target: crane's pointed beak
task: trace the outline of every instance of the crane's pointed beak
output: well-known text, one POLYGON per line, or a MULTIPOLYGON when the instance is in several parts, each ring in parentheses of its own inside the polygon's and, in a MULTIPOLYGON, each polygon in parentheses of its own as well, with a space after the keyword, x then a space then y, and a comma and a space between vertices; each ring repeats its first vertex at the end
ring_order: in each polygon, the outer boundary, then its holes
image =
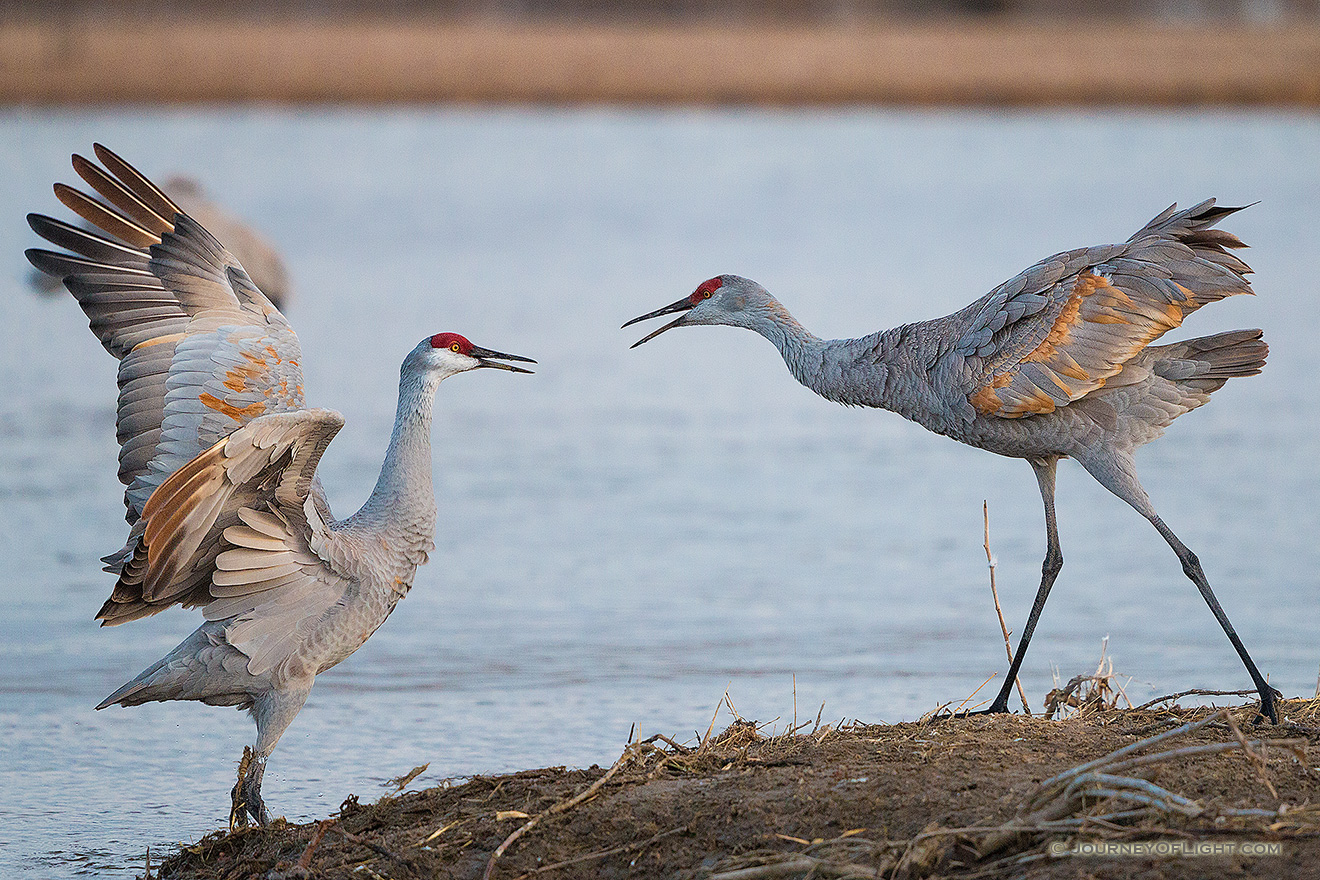
MULTIPOLYGON (((680 311, 685 312, 691 309, 694 305, 688 296, 678 301, 662 308, 627 321, 622 327, 626 327, 644 320, 680 311)), ((629 347, 635 348, 668 330, 685 324, 686 315, 681 315, 675 320, 662 326, 629 347)))
POLYGON ((479 360, 478 368, 495 368, 513 372, 530 374, 534 371, 521 368, 510 364, 502 363, 491 359, 499 359, 530 363, 537 363, 531 359, 515 355, 503 353, 474 346, 469 354, 479 360))

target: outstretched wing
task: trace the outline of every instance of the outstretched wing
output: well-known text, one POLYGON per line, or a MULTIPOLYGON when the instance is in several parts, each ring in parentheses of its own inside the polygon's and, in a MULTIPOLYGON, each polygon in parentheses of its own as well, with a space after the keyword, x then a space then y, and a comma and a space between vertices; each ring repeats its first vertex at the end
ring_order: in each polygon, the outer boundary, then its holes
POLYGON ((1212 199, 1179 213, 1173 205, 1123 244, 1074 250, 1050 257, 1009 281, 967 309, 971 322, 955 343, 952 351, 965 359, 970 380, 966 398, 979 414, 1013 418, 1051 412, 1105 385, 1131 358, 1202 305, 1235 294, 1252 292, 1245 277, 1251 269, 1226 249, 1245 247, 1233 234, 1212 228, 1216 222, 1241 208, 1219 208, 1212 199))
POLYGON ((142 534, 138 524, 150 496, 171 474, 233 431, 262 415, 304 409, 299 343, 288 322, 253 283, 237 260, 208 232, 141 173, 99 143, 94 151, 104 168, 78 155, 72 157, 75 170, 97 196, 57 183, 54 192, 64 204, 101 232, 89 231, 43 215, 29 214, 29 223, 38 234, 69 253, 31 248, 26 255, 37 268, 62 280, 90 318, 91 328, 108 351, 119 359, 117 433, 121 446, 119 477, 125 486, 126 519, 135 526, 124 549, 106 558, 108 570, 120 573, 142 534))
POLYGON ((330 410, 316 409, 260 416, 226 436, 167 478, 142 509, 142 536, 124 566, 114 593, 97 616, 110 625, 154 613, 174 604, 203 605, 206 619, 233 621, 227 629, 227 641, 249 656, 249 671, 258 675, 285 656, 303 624, 313 624, 341 597, 348 581, 317 553, 328 533, 313 491, 316 467, 327 445, 342 426, 342 416, 330 410))
POLYGON ((278 249, 259 231, 249 223, 237 217, 209 196, 198 181, 185 175, 173 175, 165 180, 161 186, 171 199, 215 236, 242 264, 255 286, 278 308, 285 308, 293 295, 288 271, 278 249))

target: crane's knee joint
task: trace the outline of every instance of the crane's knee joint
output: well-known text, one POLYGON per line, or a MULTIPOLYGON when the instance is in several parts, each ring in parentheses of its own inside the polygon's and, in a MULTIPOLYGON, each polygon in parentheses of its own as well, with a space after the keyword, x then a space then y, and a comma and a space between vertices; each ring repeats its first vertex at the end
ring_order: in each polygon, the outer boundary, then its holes
POLYGON ((1188 550, 1181 560, 1183 569, 1186 576, 1194 581, 1198 581, 1204 578, 1204 574, 1198 558, 1194 552, 1188 550))
POLYGON ((1061 570, 1064 562, 1062 554, 1058 552, 1053 552, 1047 554, 1042 566, 1042 574, 1047 577, 1056 577, 1061 570))

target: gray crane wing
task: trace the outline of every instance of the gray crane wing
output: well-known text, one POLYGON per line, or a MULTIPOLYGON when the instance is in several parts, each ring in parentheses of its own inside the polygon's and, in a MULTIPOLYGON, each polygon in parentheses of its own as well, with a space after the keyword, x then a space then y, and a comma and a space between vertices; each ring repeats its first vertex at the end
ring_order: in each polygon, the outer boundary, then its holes
POLYGON ((288 271, 278 249, 260 232, 251 225, 234 215, 208 195, 198 181, 185 175, 174 175, 163 181, 162 190, 190 216, 212 233, 240 262, 254 284, 278 308, 286 307, 292 294, 288 271))
MULTIPOLYGON (((106 168, 74 155, 74 168, 99 197, 57 183, 54 191, 63 203, 102 232, 89 231, 40 214, 29 214, 29 223, 40 236, 72 253, 32 249, 26 255, 37 268, 62 280, 90 318, 91 328, 109 352, 119 358, 117 436, 121 445, 119 477, 125 486, 126 519, 135 526, 149 497, 166 477, 221 438, 259 415, 304 408, 300 346, 292 329, 225 247, 149 180, 99 143, 94 150, 106 168)), ((106 558, 108 570, 119 571, 141 532, 135 528, 124 549, 106 558)))
POLYGON ((1251 292, 1245 276, 1251 269, 1225 249, 1245 246, 1232 234, 1212 228, 1217 221, 1240 208, 1216 208, 1212 199, 1179 213, 1173 205, 1123 244, 1078 249, 1049 257, 999 287, 961 313, 970 319, 953 344, 952 353, 964 359, 966 384, 961 390, 977 413, 1012 419, 1052 411, 1112 382, 1135 355, 1202 305, 1234 294, 1251 292))
POLYGON ((150 613, 180 601, 203 605, 207 620, 228 620, 226 640, 249 657, 248 671, 257 676, 284 658, 306 629, 339 601, 352 579, 337 570, 319 553, 331 538, 313 493, 316 468, 323 452, 343 424, 342 415, 330 410, 314 409, 260 416, 229 434, 169 476, 144 505, 142 538, 125 566, 115 593, 100 615, 109 623, 150 613))

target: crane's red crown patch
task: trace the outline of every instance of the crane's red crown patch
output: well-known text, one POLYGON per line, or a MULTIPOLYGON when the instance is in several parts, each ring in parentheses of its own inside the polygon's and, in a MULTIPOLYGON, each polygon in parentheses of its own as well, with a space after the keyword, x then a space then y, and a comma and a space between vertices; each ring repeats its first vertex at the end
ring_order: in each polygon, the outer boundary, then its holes
POLYGON ((444 332, 436 334, 430 338, 430 343, 433 349, 443 349, 447 348, 460 354, 470 354, 473 348, 473 344, 460 334, 444 332))
POLYGON ((689 298, 691 302, 695 305, 701 301, 708 298, 723 285, 722 278, 716 277, 703 282, 689 298))

